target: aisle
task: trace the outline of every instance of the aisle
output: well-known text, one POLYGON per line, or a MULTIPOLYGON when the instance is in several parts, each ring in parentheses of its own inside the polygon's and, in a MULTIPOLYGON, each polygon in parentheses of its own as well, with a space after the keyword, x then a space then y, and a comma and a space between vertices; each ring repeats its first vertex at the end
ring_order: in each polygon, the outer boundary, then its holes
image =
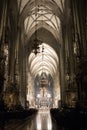
POLYGON ((50 114, 50 111, 46 109, 47 110, 39 110, 36 116, 31 117, 33 118, 28 118, 27 120, 21 121, 17 121, 17 120, 8 124, 5 128, 5 130, 58 130, 56 126, 56 123, 54 122, 52 122, 50 114))

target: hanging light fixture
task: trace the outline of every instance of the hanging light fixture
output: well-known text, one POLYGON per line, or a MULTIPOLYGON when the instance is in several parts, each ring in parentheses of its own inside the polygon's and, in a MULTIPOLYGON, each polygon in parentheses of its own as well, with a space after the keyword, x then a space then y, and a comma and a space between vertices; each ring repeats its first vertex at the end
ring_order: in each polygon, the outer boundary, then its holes
MULTIPOLYGON (((33 48, 33 52, 36 56, 39 52, 40 54, 40 46, 39 46, 42 42, 39 38, 38 40, 37 31, 37 4, 36 0, 35 1, 35 7, 36 5, 35 14, 35 39, 33 41, 33 46, 32 50, 33 48)), ((39 9, 38 8, 38 10, 39 10, 39 9)))

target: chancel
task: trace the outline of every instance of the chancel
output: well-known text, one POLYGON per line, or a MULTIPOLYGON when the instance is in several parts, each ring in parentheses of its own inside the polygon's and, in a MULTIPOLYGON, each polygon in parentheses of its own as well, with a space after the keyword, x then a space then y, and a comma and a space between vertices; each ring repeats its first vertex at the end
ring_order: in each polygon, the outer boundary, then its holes
POLYGON ((3 130, 13 130, 11 129, 20 130, 18 129, 25 130, 82 130, 87 129, 87 0, 0 0, 0 129, 3 130))

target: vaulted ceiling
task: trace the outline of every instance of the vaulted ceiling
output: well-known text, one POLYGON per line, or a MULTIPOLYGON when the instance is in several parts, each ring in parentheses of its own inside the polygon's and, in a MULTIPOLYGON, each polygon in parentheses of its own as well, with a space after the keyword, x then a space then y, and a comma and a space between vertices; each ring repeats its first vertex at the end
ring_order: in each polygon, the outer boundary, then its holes
MULTIPOLYGON (((61 22, 62 16, 64 9, 64 0, 16 0, 18 1, 18 5, 20 20, 20 24, 21 22, 23 23, 24 31, 25 35, 26 35, 28 40, 30 39, 37 29, 43 28, 49 31, 58 42, 57 44, 55 43, 51 43, 54 44, 55 44, 55 48, 57 48, 59 43, 59 41, 61 38, 61 22)), ((36 76, 37 73, 41 74, 44 68, 44 72, 46 72, 48 74, 52 74, 50 75, 54 76, 58 70, 58 66, 59 62, 58 59, 58 55, 55 51, 51 46, 47 45, 49 43, 45 40, 44 41, 40 47, 41 49, 44 44, 44 52, 39 54, 38 56, 33 56, 35 55, 31 53, 29 57, 29 62, 30 68, 32 75, 36 76)), ((43 35, 43 39, 47 39, 44 35, 44 32, 43 35)), ((49 40, 51 36, 50 34, 49 38, 49 40)), ((30 44, 29 42, 26 43, 30 44)), ((40 37, 40 32, 39 35, 40 37)))
MULTIPOLYGON (((27 5, 31 6, 33 3, 39 5, 44 4, 45 6, 46 7, 47 7, 47 10, 51 8, 50 7, 54 7, 54 4, 55 6, 56 4, 55 9, 56 7, 60 9, 59 10, 63 11, 64 5, 64 1, 66 0, 17 0, 18 4, 18 6, 20 13, 24 10, 23 9, 27 7, 27 5), (48 4, 49 5, 47 5, 47 4, 48 4)), ((52 10, 53 9, 51 9, 51 10, 52 10)))
POLYGON ((36 57, 34 53, 31 53, 29 57, 29 61, 31 73, 32 75, 36 76, 37 74, 40 75, 43 73, 49 74, 53 77, 57 72, 57 68, 58 66, 57 65, 59 64, 58 57, 56 53, 53 48, 52 48, 48 45, 46 43, 42 43, 40 46, 40 51, 41 51, 36 57), (43 50, 44 47, 44 52, 43 50))

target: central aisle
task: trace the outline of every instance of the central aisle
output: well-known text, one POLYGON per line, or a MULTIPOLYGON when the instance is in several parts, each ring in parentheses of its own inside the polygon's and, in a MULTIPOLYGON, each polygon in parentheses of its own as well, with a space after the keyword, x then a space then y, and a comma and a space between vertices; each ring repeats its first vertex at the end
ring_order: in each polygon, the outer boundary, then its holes
POLYGON ((46 109, 42 109, 40 110, 39 110, 37 114, 35 115, 37 116, 31 116, 33 117, 26 119, 28 120, 17 121, 16 119, 16 121, 9 124, 5 129, 6 130, 58 130, 56 123, 52 121, 50 113, 50 110, 46 109))
POLYGON ((51 118, 50 111, 48 110, 39 110, 37 115, 35 119, 33 120, 32 121, 32 128, 29 130, 57 130, 56 124, 53 123, 51 118))

